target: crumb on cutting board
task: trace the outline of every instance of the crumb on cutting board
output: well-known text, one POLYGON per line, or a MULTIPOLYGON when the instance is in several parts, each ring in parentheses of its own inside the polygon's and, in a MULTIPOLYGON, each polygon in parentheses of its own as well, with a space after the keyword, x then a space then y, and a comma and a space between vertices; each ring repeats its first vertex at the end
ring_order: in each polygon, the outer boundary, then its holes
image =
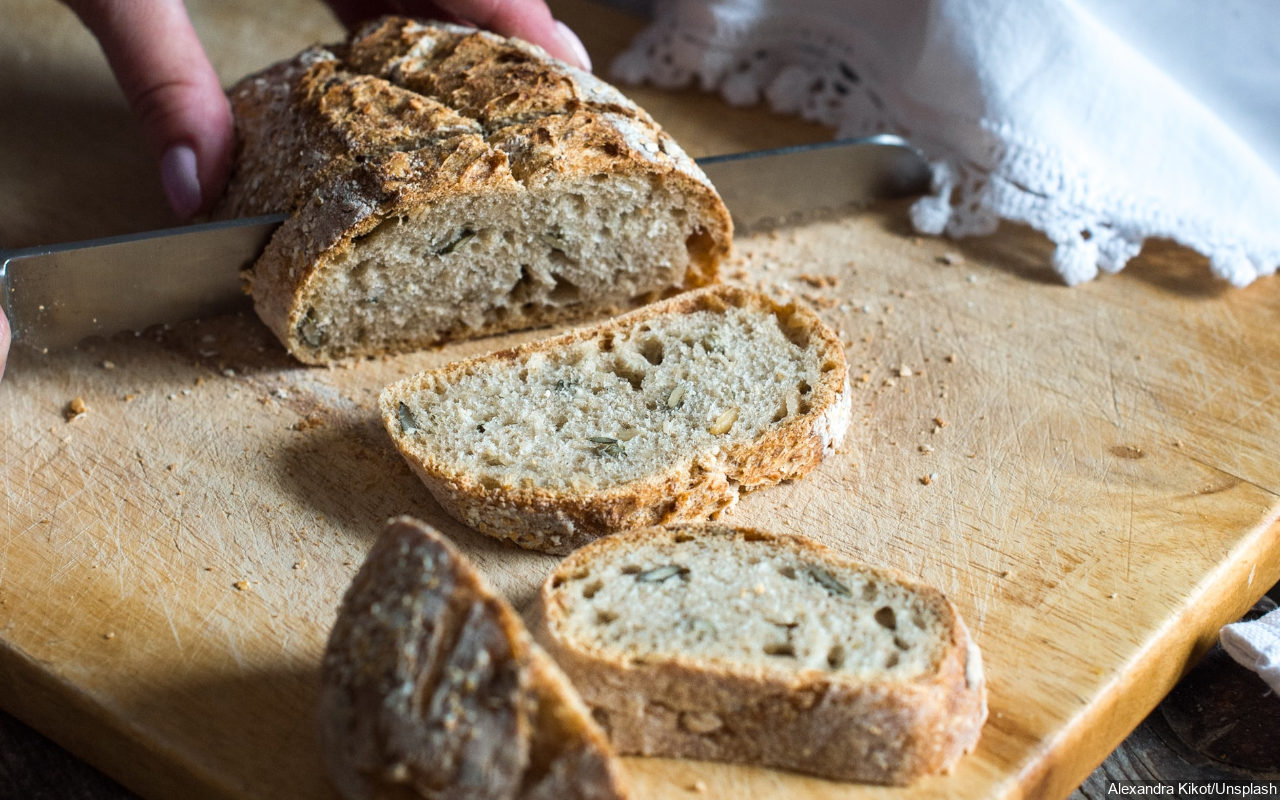
POLYGON ((88 412, 88 407, 81 396, 77 396, 68 402, 64 410, 64 417, 69 422, 79 418, 88 412))

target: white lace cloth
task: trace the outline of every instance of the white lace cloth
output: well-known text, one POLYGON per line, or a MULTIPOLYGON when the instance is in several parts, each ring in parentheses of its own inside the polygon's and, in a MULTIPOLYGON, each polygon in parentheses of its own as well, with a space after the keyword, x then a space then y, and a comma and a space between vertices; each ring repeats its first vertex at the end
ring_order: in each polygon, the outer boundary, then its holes
POLYGON ((1276 609, 1255 620, 1227 625, 1220 631, 1219 638, 1221 645, 1235 661, 1259 674, 1275 693, 1280 693, 1280 609, 1276 609))
POLYGON ((1000 218, 1023 221, 1044 232, 1057 245, 1053 265, 1070 285, 1121 269, 1148 237, 1170 237, 1208 256, 1214 273, 1240 287, 1275 272, 1280 260, 1280 30, 1274 0, 1018 0, 924 0, 908 3, 854 0, 657 0, 654 21, 613 64, 613 78, 674 88, 694 82, 738 105, 765 100, 776 110, 832 124, 840 137, 892 131, 916 144, 934 164, 934 191, 912 206, 912 221, 921 232, 966 236, 992 232, 1000 218))

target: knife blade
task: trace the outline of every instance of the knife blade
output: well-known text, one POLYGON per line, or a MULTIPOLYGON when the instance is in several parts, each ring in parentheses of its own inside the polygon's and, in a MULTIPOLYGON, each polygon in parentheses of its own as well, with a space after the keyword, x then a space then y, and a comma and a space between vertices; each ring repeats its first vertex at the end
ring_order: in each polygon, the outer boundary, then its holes
MULTIPOLYGON (((85 338, 222 313, 245 307, 242 271, 256 259, 285 215, 222 221, 72 243, 0 251, 0 305, 9 320, 14 341, 45 351, 74 346, 85 338)), ((904 141, 894 136, 879 136, 705 158, 697 161, 717 188, 739 227, 810 211, 836 209, 876 199, 922 192, 928 188, 929 174, 925 160, 904 141)))

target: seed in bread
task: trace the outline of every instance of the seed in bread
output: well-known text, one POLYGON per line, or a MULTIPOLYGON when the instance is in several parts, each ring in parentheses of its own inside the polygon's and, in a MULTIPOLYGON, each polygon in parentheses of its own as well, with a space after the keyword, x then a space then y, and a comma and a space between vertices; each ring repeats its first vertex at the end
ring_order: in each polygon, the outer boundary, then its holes
POLYGON ((706 524, 636 530, 605 537, 575 552, 554 571, 541 590, 534 635, 563 668, 621 753, 728 761, 783 768, 840 780, 904 785, 925 774, 947 770, 976 743, 987 712, 980 656, 956 610, 940 592, 888 571, 857 564, 804 537, 706 524))
POLYGON ((383 798, 436 800, 607 800, 625 797, 618 765, 605 739, 563 675, 530 638, 516 614, 441 536, 418 521, 403 517, 391 521, 347 590, 324 656, 318 727, 326 765, 337 788, 347 800, 383 798))
POLYGON ((446 511, 472 528, 532 549, 564 554, 598 536, 624 529, 676 521, 704 520, 732 508, 741 493, 808 473, 841 442, 848 425, 850 406, 845 357, 837 338, 810 309, 742 289, 720 286, 691 292, 593 327, 414 375, 383 390, 380 402, 384 424, 396 445, 446 511))
POLYGON ((714 282, 733 237, 727 210, 699 168, 648 115, 612 87, 529 44, 466 28, 393 17, 368 24, 343 45, 317 46, 239 82, 228 92, 236 119, 237 155, 228 189, 217 213, 223 217, 290 212, 251 271, 250 287, 258 314, 297 358, 308 363, 418 348, 438 342, 613 313, 674 293, 714 282))

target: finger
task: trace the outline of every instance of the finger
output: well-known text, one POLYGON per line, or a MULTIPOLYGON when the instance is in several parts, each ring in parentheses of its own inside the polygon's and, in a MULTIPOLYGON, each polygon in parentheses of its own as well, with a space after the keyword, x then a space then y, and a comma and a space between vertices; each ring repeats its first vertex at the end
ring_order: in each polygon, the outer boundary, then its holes
POLYGON ((160 162, 162 182, 171 205, 184 218, 210 206, 225 184, 232 145, 232 118, 229 104, 180 0, 151 0, 147 2, 115 2, 111 0, 65 0, 96 36, 113 71, 160 162))
POLYGON ((10 329, 6 315, 0 310, 0 380, 4 375, 11 339, 10 329))
POLYGON ((589 71, 591 67, 591 60, 581 41, 567 25, 555 20, 544 0, 437 0, 427 3, 404 0, 400 5, 409 13, 425 13, 420 8, 429 6, 505 36, 517 37, 542 47, 552 55, 589 71))

